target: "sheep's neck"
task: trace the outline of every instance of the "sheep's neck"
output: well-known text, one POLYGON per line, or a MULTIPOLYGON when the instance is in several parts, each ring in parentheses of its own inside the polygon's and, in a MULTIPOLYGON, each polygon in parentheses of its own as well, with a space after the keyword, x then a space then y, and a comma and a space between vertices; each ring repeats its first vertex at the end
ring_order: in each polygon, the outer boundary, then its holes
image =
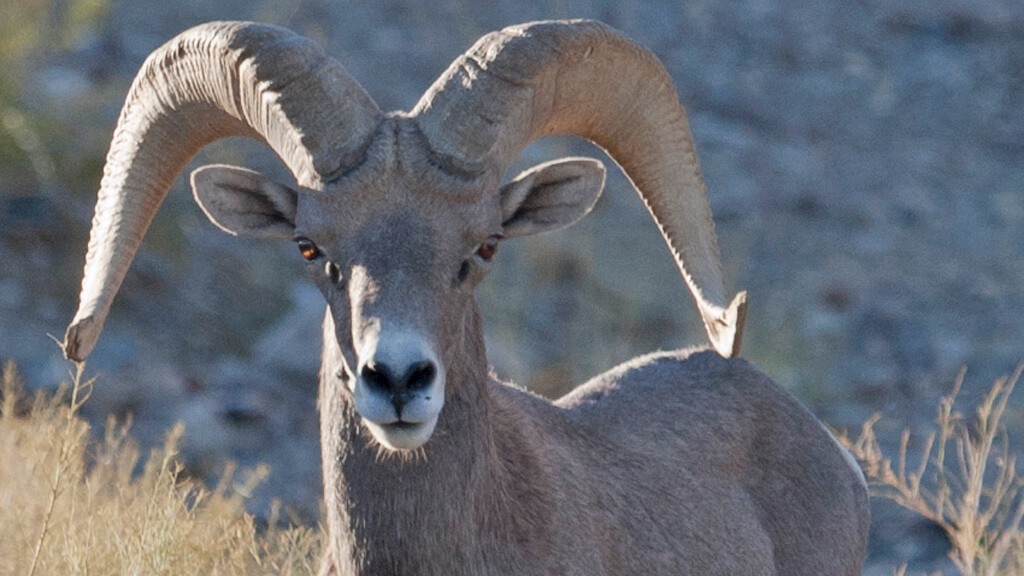
POLYGON ((537 507, 551 509, 545 482, 539 473, 537 454, 515 415, 498 398, 492 397, 478 311, 473 310, 463 332, 462 354, 447 366, 449 394, 434 434, 421 451, 405 456, 384 452, 374 443, 348 400, 334 401, 326 396, 338 391, 329 380, 321 383, 321 418, 331 418, 331 425, 323 427, 325 496, 332 549, 341 574, 404 573, 405 568, 420 573, 457 573, 453 568, 481 555, 508 555, 510 559, 544 551, 517 550, 516 543, 548 541, 536 533, 547 528, 537 507))

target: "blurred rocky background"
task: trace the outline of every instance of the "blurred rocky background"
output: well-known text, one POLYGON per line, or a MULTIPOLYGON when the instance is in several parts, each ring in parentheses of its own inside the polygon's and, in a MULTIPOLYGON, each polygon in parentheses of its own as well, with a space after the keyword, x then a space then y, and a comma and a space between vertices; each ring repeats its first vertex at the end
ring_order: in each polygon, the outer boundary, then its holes
MULTIPOLYGON (((0 360, 14 360, 32 388, 53 389, 69 369, 54 342, 74 313, 92 207, 110 135, 131 79, 149 52, 188 26, 215 19, 249 19, 284 25, 323 43, 386 109, 409 109, 448 63, 485 32, 528 20, 571 17, 600 18, 654 51, 669 69, 689 113, 716 218, 728 289, 748 289, 751 305, 744 354, 834 427, 854 429, 875 411, 885 416, 879 434, 927 425, 962 365, 969 368, 965 393, 969 401, 1024 359, 1024 5, 1016 0, 860 0, 711 2, 707 0, 352 1, 306 0, 3 0, 0 4, 0 360)), ((100 424, 107 413, 133 418, 135 435, 152 444, 177 420, 186 422, 185 455, 191 473, 215 478, 229 458, 244 465, 267 462, 273 471, 252 504, 258 514, 279 497, 300 521, 316 521, 320 488, 315 392, 322 299, 301 276, 294 246, 234 239, 214 229, 190 199, 185 173, 178 179, 130 271, 88 369, 100 378, 86 410, 100 424)), ((614 170, 594 214, 565 232, 503 245, 495 270, 478 291, 487 324, 490 356, 498 374, 552 397, 636 354, 704 342, 694 307, 649 217, 621 174, 614 170)), ((876 504, 869 574, 888 574, 903 561, 915 570, 946 570, 945 544, 934 526, 876 504)), ((228 140, 208 147, 190 166, 213 162, 243 165, 291 179, 272 152, 246 141, 228 140)), ((606 157, 592 145, 571 139, 548 138, 527 149, 517 170, 566 153, 606 157)), ((1024 446, 1021 409, 1007 416, 1015 446, 1024 446)))

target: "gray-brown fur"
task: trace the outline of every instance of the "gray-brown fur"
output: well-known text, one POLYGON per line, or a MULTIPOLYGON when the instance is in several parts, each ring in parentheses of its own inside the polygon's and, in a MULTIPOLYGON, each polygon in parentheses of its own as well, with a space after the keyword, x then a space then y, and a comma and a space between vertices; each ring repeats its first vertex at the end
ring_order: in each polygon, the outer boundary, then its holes
POLYGON ((499 186, 509 163, 531 139, 557 130, 593 139, 622 166, 649 208, 693 294, 714 349, 723 356, 738 355, 745 312, 743 293, 726 303, 710 211, 686 118, 664 70, 652 55, 598 22, 531 23, 487 36, 440 78, 411 113, 382 114, 344 69, 309 43, 281 29, 246 23, 214 23, 185 32, 149 58, 125 104, 101 189, 78 313, 66 335, 65 354, 80 361, 91 351, 128 264, 175 171, 203 144, 239 132, 265 140, 293 171, 298 187, 273 182, 256 172, 228 166, 204 166, 191 176, 196 199, 213 222, 232 234, 297 240, 309 277, 326 299, 319 401, 327 528, 325 575, 460 574, 859 574, 867 531, 866 490, 855 466, 814 417, 750 365, 708 352, 643 357, 597 378, 555 404, 499 382, 490 375, 474 288, 486 276, 497 241, 562 228, 585 216, 600 194, 605 171, 598 161, 576 158, 544 163, 499 186), (596 83, 619 70, 614 91, 596 83), (303 62, 298 75, 283 63, 303 62), (173 150, 169 166, 156 162, 173 150))
MULTIPOLYGON (((460 394, 446 405, 447 417, 419 458, 380 458, 354 417, 340 419, 323 447, 327 503, 334 535, 346 543, 335 546, 337 569, 327 574, 520 574, 527 575, 698 574, 859 575, 868 531, 867 496, 864 484, 814 417, 765 376, 742 360, 724 360, 712 351, 682 351, 639 358, 590 381, 554 404, 488 377, 459 386, 460 394)), ((331 378, 321 381, 321 402, 334 402, 331 408, 353 415, 331 378)))

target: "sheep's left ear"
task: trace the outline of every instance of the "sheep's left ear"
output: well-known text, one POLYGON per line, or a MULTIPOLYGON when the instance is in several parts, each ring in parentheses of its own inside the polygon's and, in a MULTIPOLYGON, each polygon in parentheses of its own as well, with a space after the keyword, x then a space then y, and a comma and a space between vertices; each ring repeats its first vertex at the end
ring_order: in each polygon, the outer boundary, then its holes
POLYGON ((295 190, 271 180, 257 172, 242 168, 223 165, 208 165, 195 170, 191 175, 191 183, 195 199, 210 220, 221 229, 233 235, 263 238, 291 239, 294 234, 297 194, 295 190))
POLYGON ((523 172, 501 188, 500 192, 504 238, 512 238, 562 229, 576 222, 588 213, 596 202, 603 188, 605 177, 605 168, 601 162, 588 158, 567 158, 541 164, 523 172))

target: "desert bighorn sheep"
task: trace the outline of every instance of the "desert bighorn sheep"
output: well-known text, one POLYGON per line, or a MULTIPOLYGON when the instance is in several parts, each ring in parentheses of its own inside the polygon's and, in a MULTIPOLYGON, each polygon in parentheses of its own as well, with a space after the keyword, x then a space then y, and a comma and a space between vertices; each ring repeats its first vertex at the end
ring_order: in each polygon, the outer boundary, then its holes
POLYGON ((294 189, 242 168, 208 165, 191 174, 195 198, 213 222, 230 233, 294 240, 328 306, 324 321, 319 403, 328 539, 324 574, 565 575, 640 574, 859 575, 868 524, 866 489, 855 465, 813 416, 750 364, 728 359, 739 352, 746 297, 725 301, 712 219, 688 123, 667 72, 653 55, 603 24, 587 20, 522 24, 486 36, 453 63, 410 112, 383 114, 357 82, 315 43, 276 26, 236 22, 209 23, 186 31, 148 57, 129 92, 107 157, 88 249, 80 305, 63 343, 67 357, 81 361, 91 352, 132 257, 174 178, 201 147, 222 137, 244 135, 265 141, 287 165, 299 185, 294 189), (486 273, 499 241, 568 226, 589 211, 603 187, 604 168, 594 160, 571 159, 539 165, 499 187, 503 174, 527 143, 552 132, 582 136, 603 147, 624 170, 651 212, 692 292, 715 351, 665 353, 639 358, 598 377, 553 404, 490 377, 474 290, 486 273), (423 451, 420 458, 379 458, 378 451, 423 451))

